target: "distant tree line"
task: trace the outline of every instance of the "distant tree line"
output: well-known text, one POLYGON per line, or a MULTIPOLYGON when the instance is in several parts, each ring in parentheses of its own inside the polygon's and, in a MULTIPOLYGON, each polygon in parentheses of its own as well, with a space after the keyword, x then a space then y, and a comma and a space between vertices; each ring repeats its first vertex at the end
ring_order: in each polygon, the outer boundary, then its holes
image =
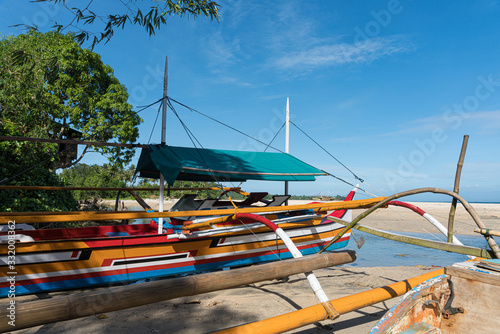
MULTIPOLYGON (((72 167, 64 170, 60 175, 61 181, 68 186, 81 187, 91 187, 114 188, 126 187, 145 188, 159 188, 159 180, 150 178, 141 178, 132 185, 132 180, 135 170, 134 164, 126 168, 109 164, 99 165, 90 165, 79 163, 72 167)), ((79 201, 87 200, 97 196, 106 199, 116 199, 117 192, 113 191, 81 190, 83 191, 72 191, 73 198, 79 201)), ((168 195, 169 198, 179 198, 188 193, 197 193, 197 199, 216 198, 223 192, 220 190, 171 190, 168 195)), ((188 181, 176 181, 171 188, 200 188, 219 187, 216 183, 212 182, 188 181)), ((338 195, 332 196, 291 195, 290 200, 343 200, 345 197, 338 195)), ((144 198, 156 198, 160 195, 158 190, 150 191, 138 191, 137 193, 144 198)), ((245 196, 232 191, 225 194, 223 198, 231 197, 232 199, 239 200, 244 199, 245 196)), ((132 199, 133 197, 127 192, 123 192, 120 197, 122 199, 132 199)), ((272 194, 265 196, 265 199, 272 199, 272 194)), ((165 196, 167 197, 167 187, 165 187, 165 196)))
MULTIPOLYGON (((132 183, 135 171, 135 165, 125 166, 113 164, 93 165, 79 163, 71 167, 65 169, 59 174, 51 173, 39 174, 39 178, 32 185, 38 185, 48 177, 55 180, 44 184, 57 184, 69 187, 106 188, 124 188, 128 187, 145 188, 159 188, 159 179, 140 178, 137 182, 132 183)), ((57 207, 61 211, 71 211, 79 209, 78 201, 82 201, 98 199, 115 199, 118 191, 104 190, 50 191, 14 190, 4 190, 0 192, 6 196, 0 197, 0 210, 5 212, 12 211, 16 212, 23 211, 52 211, 57 207)), ((168 197, 173 198, 179 198, 188 193, 196 193, 198 199, 215 198, 221 195, 222 190, 193 190, 187 191, 171 190, 168 197)), ((219 187, 215 182, 176 181, 171 188, 198 188, 219 187)), ((159 197, 159 190, 137 192, 142 198, 155 198, 159 197)), ((295 200, 325 200, 324 196, 320 198, 314 196, 300 195, 294 195, 289 198, 295 200)), ((240 194, 232 191, 224 194, 223 199, 230 197, 235 200, 240 200, 246 197, 240 194)), ((120 194, 120 199, 130 199, 134 198, 125 191, 120 194)), ((327 197, 326 200, 341 200, 345 198, 338 195, 334 197, 327 197)), ((264 199, 272 199, 272 193, 264 199)), ((167 197, 167 188, 165 188, 165 196, 167 197)), ((23 183, 23 185, 30 185, 29 183, 23 183)))
MULTIPOLYGON (((110 164, 98 165, 90 165, 79 163, 72 167, 64 170, 60 175, 60 179, 65 185, 76 187, 109 188, 123 188, 127 187, 142 188, 159 188, 159 180, 156 179, 144 178, 139 179, 137 183, 132 184, 135 168, 134 164, 126 168, 119 166, 114 166, 110 164)), ((71 191, 73 196, 76 200, 87 200, 97 196, 106 199, 115 199, 118 191, 84 190, 71 191)), ((176 181, 171 188, 198 188, 217 187, 217 184, 208 182, 180 181, 176 181)), ((222 192, 219 190, 199 190, 194 192, 198 194, 198 198, 209 198, 216 197, 222 192)), ((158 197, 159 193, 157 189, 150 191, 143 191, 137 192, 142 198, 158 197)), ((169 197, 174 198, 180 198, 186 191, 175 191, 171 191, 169 197)), ((121 199, 134 198, 127 192, 123 192, 120 196, 121 199)))

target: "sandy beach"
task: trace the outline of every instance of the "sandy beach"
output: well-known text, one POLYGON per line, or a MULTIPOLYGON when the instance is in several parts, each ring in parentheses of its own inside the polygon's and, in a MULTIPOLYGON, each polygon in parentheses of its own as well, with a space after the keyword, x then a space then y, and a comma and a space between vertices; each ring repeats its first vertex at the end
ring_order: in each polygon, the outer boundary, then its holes
MULTIPOLYGON (((140 333, 207 333, 283 314, 317 304, 316 299, 303 274, 291 276, 286 280, 265 281, 238 288, 171 300, 149 305, 93 316, 21 330, 15 333, 121 333, 125 332, 140 333)), ((365 268, 341 266, 314 271, 329 298, 333 299, 393 283, 438 269, 434 267, 422 266, 374 267, 365 268)), ((289 333, 329 333, 344 334, 367 333, 383 314, 396 302, 396 298, 341 316, 334 321, 327 320, 291 331, 289 333)), ((376 228, 397 231, 422 232, 429 231, 436 232, 435 228, 423 218, 407 209, 395 207, 382 209, 362 220, 361 224, 376 228)), ((473 204, 475 209, 487 227, 500 231, 500 204, 473 204)), ((455 219, 454 232, 458 234, 474 234, 475 224, 460 204, 455 219)), ((446 225, 450 206, 449 203, 413 203, 446 225)), ((354 210, 354 217, 364 210, 354 210)), ((353 249, 355 243, 350 243, 348 248, 353 249)), ((25 299, 37 298, 33 296, 25 299)))

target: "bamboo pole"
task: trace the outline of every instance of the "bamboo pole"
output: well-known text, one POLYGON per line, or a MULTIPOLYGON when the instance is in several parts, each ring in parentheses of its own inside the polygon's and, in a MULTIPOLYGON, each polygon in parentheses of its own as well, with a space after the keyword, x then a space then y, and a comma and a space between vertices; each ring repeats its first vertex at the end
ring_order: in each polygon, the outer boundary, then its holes
POLYGON ((141 144, 114 143, 98 142, 86 141, 57 139, 35 138, 29 137, 11 136, 7 136, 1 135, 0 140, 15 141, 20 141, 41 142, 54 143, 75 144, 73 145, 104 146, 124 147, 133 148, 147 148, 149 145, 141 144))
MULTIPOLYGON (((157 191, 161 188, 137 188, 115 187, 68 187, 46 186, 14 186, 0 185, 0 190, 37 190, 60 191, 66 191, 89 190, 114 191, 157 191)), ((210 190, 221 190, 221 187, 203 187, 183 188, 177 187, 175 188, 171 188, 172 191, 187 191, 210 190)), ((231 191, 240 192, 242 188, 238 187, 224 187, 223 190, 226 191, 231 191)), ((247 195, 250 193, 246 193, 247 195)))
MULTIPOLYGON (((263 334, 280 333, 301 327, 327 319, 329 316, 321 304, 313 306, 264 320, 228 329, 214 333, 215 334, 229 334, 256 333, 263 334)), ((429 279, 444 273, 444 269, 440 269, 412 278, 408 279, 382 287, 343 297, 330 301, 333 306, 340 314, 344 314, 402 295, 421 283, 429 279)))
MULTIPOLYGON (((359 215, 347 226, 340 232, 326 245, 317 253, 322 253, 335 242, 341 238, 345 233, 351 229, 361 220, 379 208, 386 206, 388 202, 398 198, 427 192, 445 194, 455 198, 461 202, 464 207, 476 223, 479 228, 486 228, 486 227, 479 216, 471 205, 466 200, 456 193, 447 190, 436 188, 421 188, 398 193, 385 198, 359 215)), ((494 239, 486 237, 486 239, 496 258, 500 259, 500 249, 494 239)), ((348 201, 343 203, 349 203, 348 201)))
MULTIPOLYGON (((469 137, 468 135, 464 135, 460 156, 457 165, 456 175, 455 176, 454 189, 453 191, 458 194, 459 192, 459 188, 461 173, 462 169, 469 137)), ((453 242, 453 226, 457 203, 457 199, 453 197, 448 220, 448 242, 451 243, 453 242)))
POLYGON ((485 236, 500 236, 500 231, 496 231, 485 228, 476 228, 475 227, 474 232, 479 233, 485 236))
MULTIPOLYGON (((128 219, 168 217, 177 217, 231 215, 235 213, 235 209, 216 209, 214 210, 182 211, 166 212, 150 212, 136 211, 118 212, 112 211, 84 212, 80 211, 76 212, 30 212, 26 213, 22 212, 0 212, 0 224, 7 224, 9 220, 18 223, 47 223, 54 222, 83 221, 116 220, 128 219)), ((238 208, 237 213, 262 213, 285 212, 297 210, 312 209, 320 211, 325 211, 341 209, 346 209, 367 208, 381 201, 383 197, 343 202, 317 203, 313 204, 267 207, 238 208)))
POLYGON ((133 191, 129 189, 128 192, 131 194, 141 207, 143 207, 146 211, 148 210, 152 210, 152 208, 137 194, 133 191))
POLYGON ((122 191, 118 191, 117 194, 115 201, 115 211, 121 211, 123 210, 120 210, 119 205, 120 196, 122 191))
MULTIPOLYGON (((261 281, 276 279, 314 270, 353 262, 356 258, 356 253, 351 250, 320 255, 313 255, 297 259, 293 259, 225 271, 180 277, 145 283, 109 288, 34 301, 16 303, 16 330, 54 322, 67 320, 149 304, 185 296, 191 296, 220 290, 233 288, 261 281)), ((7 319, 9 305, 4 302, 0 307, 0 319, 7 319)), ((0 321, 0 332, 12 330, 12 326, 8 325, 7 321, 0 321)))
MULTIPOLYGON (((449 243, 418 238, 401 235, 384 231, 357 224, 353 228, 373 235, 396 241, 439 250, 484 258, 492 258, 494 254, 485 249, 449 243)), ((347 222, 328 216, 327 219, 345 225, 349 224, 347 222)))

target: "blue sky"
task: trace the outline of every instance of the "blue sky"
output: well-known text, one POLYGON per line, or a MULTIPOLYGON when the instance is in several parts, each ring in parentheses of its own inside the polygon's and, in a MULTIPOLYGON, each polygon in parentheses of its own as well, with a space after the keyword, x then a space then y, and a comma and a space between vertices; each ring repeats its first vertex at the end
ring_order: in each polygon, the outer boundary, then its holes
MULTIPOLYGON (((161 98, 165 55, 169 60, 168 95, 175 99, 257 138, 268 143, 284 122, 286 98, 290 98, 291 120, 357 175, 367 182, 362 187, 377 195, 388 195, 405 190, 423 187, 453 188, 456 167, 464 135, 470 135, 461 181, 460 194, 470 201, 500 202, 500 15, 500 4, 496 1, 246 1, 220 1, 222 18, 220 23, 203 18, 170 18, 168 25, 151 38, 138 26, 117 32, 110 42, 94 48, 115 71, 115 75, 128 89, 131 103, 135 109, 161 98)), ((11 1, 1 0, 0 5, 1 35, 23 33, 22 27, 12 28, 13 23, 35 23, 42 32, 50 29, 52 21, 67 22, 69 12, 61 5, 31 3, 25 0, 11 1)), ((263 146, 180 107, 176 110, 205 148, 263 150, 263 146)), ((292 126, 291 130, 290 153, 353 184, 357 182, 350 173, 292 126)), ((336 195, 348 193, 350 186, 330 177, 322 177, 313 183, 292 183, 289 191, 294 194, 336 195)), ((168 114, 167 144, 190 147, 190 141, 173 115, 168 114)), ((156 107, 141 112, 140 143, 148 143, 157 112, 156 107)), ((282 191, 282 185, 254 182, 243 186, 248 190, 265 190, 275 193, 282 191)), ((89 164, 105 162, 97 154, 89 154, 84 162, 89 164)), ((284 150, 283 129, 272 145, 284 150)), ((152 135, 152 142, 160 142, 160 131, 158 123, 152 135)), ((439 200, 443 197, 426 196, 415 198, 421 200, 439 200)), ((113 0, 99 6, 117 6, 120 1, 113 0)), ((68 1, 69 6, 78 2, 68 1)))

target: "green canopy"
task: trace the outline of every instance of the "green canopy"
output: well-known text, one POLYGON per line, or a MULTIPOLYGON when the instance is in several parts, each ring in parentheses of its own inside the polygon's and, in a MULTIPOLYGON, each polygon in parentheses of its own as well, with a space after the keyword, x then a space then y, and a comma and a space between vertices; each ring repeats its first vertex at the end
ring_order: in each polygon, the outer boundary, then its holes
POLYGON ((161 145, 151 145, 142 150, 136 170, 141 177, 160 178, 160 171, 170 186, 176 180, 207 181, 235 181, 258 180, 283 181, 314 181, 316 176, 326 174, 286 153, 255 152, 205 149, 190 148, 161 145))

